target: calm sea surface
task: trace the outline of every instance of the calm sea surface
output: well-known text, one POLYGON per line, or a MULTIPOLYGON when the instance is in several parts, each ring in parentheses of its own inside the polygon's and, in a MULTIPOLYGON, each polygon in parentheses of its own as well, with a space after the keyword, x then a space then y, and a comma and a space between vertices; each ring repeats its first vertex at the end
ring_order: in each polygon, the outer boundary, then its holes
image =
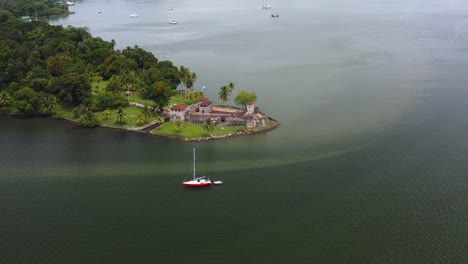
POLYGON ((0 117, 0 263, 359 263, 468 263, 468 5, 463 1, 412 0, 384 1, 365 0, 267 1, 281 17, 270 18, 271 11, 261 9, 262 1, 170 0, 83 0, 75 2, 72 16, 50 20, 52 24, 88 27, 93 35, 116 41, 118 49, 136 45, 153 52, 158 58, 189 67, 200 76, 195 87, 207 86, 207 95, 216 102, 218 88, 232 81, 238 88, 256 92, 260 109, 280 121, 281 127, 266 134, 202 143, 186 143, 148 135, 101 128, 84 129, 60 120, 0 117), (197 148, 197 171, 226 183, 201 190, 184 189, 180 182, 191 175, 192 146, 197 148), (180 22, 174 26, 167 23, 172 17, 180 22), (139 18, 129 18, 135 12, 139 18))

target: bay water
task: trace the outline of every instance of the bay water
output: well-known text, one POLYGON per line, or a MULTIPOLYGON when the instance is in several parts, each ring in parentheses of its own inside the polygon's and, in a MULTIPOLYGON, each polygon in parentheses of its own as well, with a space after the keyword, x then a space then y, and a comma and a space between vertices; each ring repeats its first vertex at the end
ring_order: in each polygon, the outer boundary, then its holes
POLYGON ((468 263, 468 98, 467 81, 468 5, 462 1, 406 0, 387 2, 370 0, 268 1, 273 10, 262 10, 262 1, 166 0, 80 0, 71 8, 76 14, 49 20, 54 25, 87 27, 94 36, 115 40, 117 50, 136 45, 152 52, 161 60, 171 60, 178 66, 185 65, 200 76, 194 87, 207 86, 206 95, 216 103, 219 87, 234 81, 237 91, 244 89, 256 92, 260 109, 280 122, 280 127, 268 133, 217 141, 189 143, 138 133, 103 128, 85 129, 61 120, 0 117, 0 256, 3 263, 440 263, 468 263), (197 147, 197 172, 226 184, 197 190, 183 188, 181 181, 192 176, 192 147, 197 147), (180 24, 169 25, 170 18, 176 19, 180 24), (271 18, 271 12, 280 14, 280 18, 271 18))

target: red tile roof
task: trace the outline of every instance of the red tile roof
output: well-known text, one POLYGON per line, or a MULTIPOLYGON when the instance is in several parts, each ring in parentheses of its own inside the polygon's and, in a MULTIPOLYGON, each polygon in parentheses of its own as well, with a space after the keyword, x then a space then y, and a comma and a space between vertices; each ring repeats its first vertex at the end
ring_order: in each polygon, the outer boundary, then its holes
POLYGON ((175 105, 171 107, 171 110, 180 111, 182 111, 186 109, 188 107, 185 104, 181 103, 176 105, 175 105))
POLYGON ((200 102, 200 106, 202 107, 206 107, 212 104, 212 102, 208 100, 204 100, 200 102))

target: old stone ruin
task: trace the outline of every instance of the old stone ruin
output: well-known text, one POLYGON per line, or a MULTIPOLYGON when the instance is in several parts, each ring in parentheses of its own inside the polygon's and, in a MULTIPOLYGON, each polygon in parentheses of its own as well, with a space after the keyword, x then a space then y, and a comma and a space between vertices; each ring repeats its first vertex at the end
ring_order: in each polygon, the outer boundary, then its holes
POLYGON ((245 125, 247 128, 264 127, 268 124, 268 117, 260 111, 258 107, 256 107, 254 103, 249 103, 246 110, 230 107, 229 108, 213 106, 212 102, 206 98, 202 98, 200 101, 188 106, 182 103, 171 106, 169 111, 170 121, 175 121, 179 120, 185 122, 196 124, 203 124, 209 117, 216 126, 224 126, 245 125))

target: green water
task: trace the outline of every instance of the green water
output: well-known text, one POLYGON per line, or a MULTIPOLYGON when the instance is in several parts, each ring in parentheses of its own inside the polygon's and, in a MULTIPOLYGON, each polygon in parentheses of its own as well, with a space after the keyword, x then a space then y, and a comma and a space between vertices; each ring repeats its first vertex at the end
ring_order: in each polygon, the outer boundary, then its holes
POLYGON ((219 3, 213 0, 192 1, 76 1, 73 16, 52 21, 56 24, 87 26, 94 35, 116 40, 118 48, 136 44, 178 64, 188 66, 200 76, 195 86, 206 85, 208 96, 216 100, 217 89, 231 80, 240 88, 256 91, 260 109, 282 122, 279 128, 265 134, 209 142, 187 143, 148 135, 105 129, 84 129, 60 120, 0 118, 0 263, 468 263, 468 225, 468 92, 466 88, 468 57, 465 50, 468 39, 464 14, 468 8, 462 1, 403 1, 383 3, 367 0, 310 2, 306 1, 269 2, 281 16, 273 20, 259 3, 243 0, 219 3), (181 182, 192 174, 192 147, 197 147, 197 171, 226 184, 198 190, 184 189, 181 182), (171 27, 168 23, 168 5, 173 5, 179 25, 171 27), (130 13, 139 13, 138 19, 128 18, 130 13))

